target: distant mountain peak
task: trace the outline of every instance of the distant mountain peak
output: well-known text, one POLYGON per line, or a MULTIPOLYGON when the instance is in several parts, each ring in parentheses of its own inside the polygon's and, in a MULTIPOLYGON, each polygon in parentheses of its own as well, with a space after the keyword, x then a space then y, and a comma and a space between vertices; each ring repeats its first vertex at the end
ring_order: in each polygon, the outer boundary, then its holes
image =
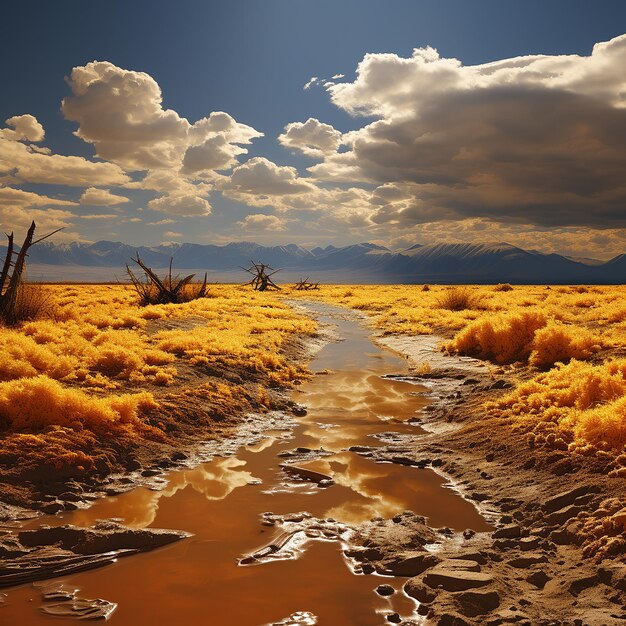
POLYGON ((31 250, 30 262, 51 265, 67 265, 91 267, 122 268, 136 252, 154 269, 166 268, 173 256, 176 269, 234 271, 254 260, 288 271, 309 273, 323 280, 324 273, 330 273, 336 281, 349 276, 353 282, 380 282, 418 283, 423 282, 471 283, 490 282, 548 283, 623 283, 626 276, 626 255, 620 255, 605 263, 584 259, 572 259, 564 256, 523 249, 505 242, 460 243, 440 242, 428 244, 415 244, 398 252, 372 242, 362 242, 339 247, 331 245, 309 249, 294 243, 272 246, 245 241, 215 244, 169 243, 156 246, 132 246, 119 242, 102 240, 92 244, 43 242, 31 250))

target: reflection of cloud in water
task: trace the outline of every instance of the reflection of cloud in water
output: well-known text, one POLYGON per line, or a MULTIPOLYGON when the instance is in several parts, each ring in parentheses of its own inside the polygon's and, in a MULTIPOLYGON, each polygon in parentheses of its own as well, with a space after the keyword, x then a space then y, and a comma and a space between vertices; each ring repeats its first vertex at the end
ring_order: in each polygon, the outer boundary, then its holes
MULTIPOLYGON (((315 469, 327 473, 332 473, 335 483, 350 490, 358 497, 347 501, 326 511, 325 516, 334 518, 344 523, 355 524, 368 520, 374 517, 389 517, 408 508, 408 502, 402 498, 391 494, 384 489, 384 484, 388 478, 388 466, 375 463, 352 453, 343 453, 311 464, 315 469)), ((396 481, 397 476, 390 479, 396 481)))
POLYGON ((142 528, 151 525, 155 520, 161 498, 169 498, 189 486, 208 500, 222 500, 236 489, 252 482, 254 478, 250 472, 237 469, 246 464, 245 462, 233 457, 215 460, 192 469, 173 472, 167 476, 168 483, 164 489, 157 491, 140 488, 116 497, 97 502, 88 510, 75 512, 72 522, 81 525, 90 525, 97 519, 112 517, 122 517, 126 525, 135 528, 142 528))
POLYGON ((385 431, 392 426, 395 431, 415 434, 419 431, 407 421, 426 404, 426 400, 414 394, 420 387, 406 382, 389 379, 383 379, 378 375, 365 372, 347 372, 342 375, 335 373, 331 379, 315 380, 304 390, 307 398, 308 416, 300 420, 305 426, 304 434, 312 439, 312 448, 320 444, 326 449, 337 451, 353 444, 376 445, 368 436, 385 431), (324 422, 333 423, 339 422, 342 426, 334 432, 324 432, 322 425, 324 422))
POLYGON ((344 410, 369 416, 373 418, 399 418, 406 419, 425 404, 425 400, 413 394, 422 388, 407 382, 381 378, 378 374, 358 372, 347 372, 343 374, 334 374, 330 379, 316 378, 304 389, 307 399, 307 406, 311 412, 344 410))

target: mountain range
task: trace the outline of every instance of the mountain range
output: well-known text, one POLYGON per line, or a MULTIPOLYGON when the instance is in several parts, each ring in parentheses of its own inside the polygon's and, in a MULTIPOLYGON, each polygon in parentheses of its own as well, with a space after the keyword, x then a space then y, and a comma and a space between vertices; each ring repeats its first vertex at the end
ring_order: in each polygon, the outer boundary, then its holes
POLYGON ((589 259, 579 259, 527 250, 505 243, 463 244, 452 243, 418 244, 397 252, 369 242, 340 247, 330 246, 309 249, 298 245, 265 246, 250 242, 234 242, 223 245, 206 245, 183 243, 136 247, 117 242, 101 241, 90 244, 80 243, 56 244, 46 241, 31 249, 28 264, 38 268, 56 266, 55 276, 73 268, 72 277, 79 268, 114 268, 121 271, 129 260, 138 253, 144 262, 155 269, 168 267, 171 257, 176 271, 188 269, 207 270, 214 276, 221 274, 230 276, 252 260, 283 269, 286 281, 297 273, 327 282, 434 283, 490 283, 507 282, 533 284, 573 284, 580 283, 619 284, 626 282, 626 253, 605 262, 589 259))

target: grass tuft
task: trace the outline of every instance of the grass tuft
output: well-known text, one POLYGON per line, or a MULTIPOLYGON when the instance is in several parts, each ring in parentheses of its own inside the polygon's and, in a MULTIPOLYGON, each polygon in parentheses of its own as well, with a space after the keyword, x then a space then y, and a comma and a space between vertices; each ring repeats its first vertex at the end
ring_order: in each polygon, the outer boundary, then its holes
POLYGON ((478 300, 475 294, 467 287, 462 287, 456 286, 450 288, 445 291, 438 301, 439 308, 451 311, 460 311, 478 308, 478 300))

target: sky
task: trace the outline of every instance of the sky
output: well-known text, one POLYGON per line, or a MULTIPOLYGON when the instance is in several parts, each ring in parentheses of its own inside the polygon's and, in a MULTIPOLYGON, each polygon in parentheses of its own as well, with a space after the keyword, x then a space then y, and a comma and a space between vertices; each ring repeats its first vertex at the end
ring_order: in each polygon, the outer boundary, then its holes
POLYGON ((266 244, 343 245, 367 240, 399 250, 417 243, 505 241, 528 249, 606 259, 626 251, 626 3, 621 0, 524 0, 236 0, 122 1, 24 0, 4 12, 5 31, 0 42, 3 87, 0 102, 0 229, 21 234, 34 218, 40 232, 63 227, 54 242, 114 240, 140 246, 170 242, 219 243, 247 240, 266 244))

